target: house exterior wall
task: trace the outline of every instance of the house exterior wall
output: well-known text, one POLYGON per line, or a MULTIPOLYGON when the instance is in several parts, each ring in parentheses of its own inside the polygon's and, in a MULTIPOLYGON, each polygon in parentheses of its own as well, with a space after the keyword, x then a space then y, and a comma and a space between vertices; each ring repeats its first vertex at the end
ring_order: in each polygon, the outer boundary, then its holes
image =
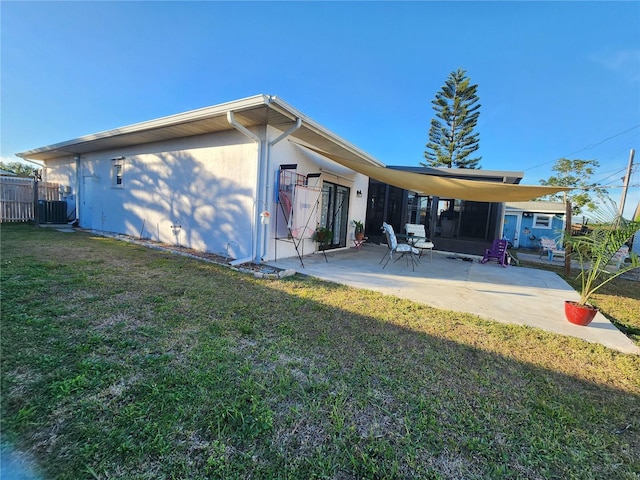
POLYGON ((47 179, 71 186, 80 193, 79 226, 88 229, 132 235, 172 244, 179 242, 182 246, 231 256, 238 258, 251 254, 251 239, 237 233, 251 230, 250 213, 253 207, 257 174, 257 144, 238 132, 229 131, 82 155, 80 163, 79 186, 75 181, 76 162, 73 157, 47 162, 47 179), (122 157, 123 173, 121 186, 114 185, 112 158, 122 157), (178 235, 174 235, 173 225, 180 225, 178 235))
POLYGON ((63 193, 59 199, 67 202, 68 217, 72 221, 76 216, 76 198, 77 194, 76 179, 76 169, 75 160, 66 158, 68 159, 56 159, 47 162, 44 170, 43 179, 45 181, 57 183, 59 184, 63 193))
MULTIPOLYGON (((257 250, 265 261, 298 255, 292 241, 275 239, 282 236, 282 225, 272 220, 279 206, 276 202, 276 180, 281 164, 296 164, 299 174, 319 173, 319 165, 299 147, 285 139, 268 148, 266 139, 277 138, 282 132, 271 127, 250 129, 263 140, 260 145, 235 130, 84 154, 79 162, 80 173, 76 175, 77 162, 73 156, 46 161, 46 179, 72 188, 67 198, 70 208, 75 208, 76 197, 79 193, 79 227, 87 229, 129 235, 223 255, 236 259, 252 258, 255 243, 261 237, 257 250), (266 178, 258 178, 260 147, 262 151, 262 161, 266 162, 266 178), (265 210, 270 212, 272 221, 266 225, 260 224, 259 213, 265 210), (122 165, 122 185, 116 185, 114 164, 122 165), (263 187, 266 191, 266 205, 257 197, 263 187)), ((351 220, 365 218, 368 177, 354 173, 344 175, 353 181, 332 177, 323 173, 315 182, 321 188, 323 180, 348 186, 350 190, 349 225, 353 229, 351 220), (356 197, 356 190, 364 192, 361 198, 356 197)), ((316 243, 309 239, 299 246, 300 253, 308 254, 314 251, 316 243)))
MULTIPOLYGON (((281 206, 276 200, 277 196, 275 190, 281 165, 297 164, 296 173, 306 175, 320 173, 320 177, 309 179, 309 186, 321 189, 324 181, 348 187, 350 191, 349 202, 349 231, 347 235, 347 247, 351 246, 355 228, 352 223, 354 219, 363 221, 366 214, 366 202, 368 186, 368 177, 354 172, 342 174, 338 176, 321 171, 321 167, 314 159, 312 155, 306 154, 302 148, 285 139, 271 147, 270 158, 268 200, 272 220, 267 229, 267 242, 264 259, 269 260, 296 256, 297 252, 293 241, 289 238, 281 206), (356 197, 359 189, 362 193, 362 197, 356 197)), ((306 255, 314 252, 316 245, 312 239, 305 239, 298 246, 299 253, 306 255)), ((322 207, 322 199, 320 195, 315 216, 309 222, 309 227, 315 229, 319 216, 319 212, 322 207)), ((322 165, 329 164, 328 169, 343 172, 344 168, 326 159, 322 165)), ((277 137, 281 132, 270 127, 269 132, 269 138, 277 137)))

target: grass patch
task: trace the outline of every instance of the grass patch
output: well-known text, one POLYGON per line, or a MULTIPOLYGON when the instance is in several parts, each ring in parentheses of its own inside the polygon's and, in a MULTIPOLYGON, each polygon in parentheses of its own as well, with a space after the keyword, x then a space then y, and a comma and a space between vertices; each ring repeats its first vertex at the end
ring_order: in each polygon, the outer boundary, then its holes
POLYGON ((640 467, 640 358, 596 345, 531 328, 481 320, 475 316, 439 310, 405 300, 297 276, 276 282, 259 280, 223 267, 82 233, 67 234, 21 225, 3 225, 2 230, 2 317, 1 414, 3 440, 34 456, 45 478, 323 478, 356 479, 431 478, 435 479, 538 478, 636 478, 640 467))

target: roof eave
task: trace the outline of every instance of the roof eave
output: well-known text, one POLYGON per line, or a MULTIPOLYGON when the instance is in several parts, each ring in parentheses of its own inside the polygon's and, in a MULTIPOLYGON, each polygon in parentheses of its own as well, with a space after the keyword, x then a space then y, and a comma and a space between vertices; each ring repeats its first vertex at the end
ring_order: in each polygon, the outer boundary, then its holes
MULTIPOLYGON (((343 149, 366 162, 378 166, 384 166, 384 164, 322 126, 276 96, 261 94, 255 96, 177 114, 96 133, 15 154, 20 158, 46 161, 61 157, 80 155, 92 150, 86 148, 89 143, 121 137, 123 141, 121 146, 129 145, 125 139, 129 136, 147 134, 156 130, 175 127, 218 117, 230 111, 236 113, 265 106, 272 109, 294 121, 299 117, 302 121, 302 125, 315 134, 324 138, 340 149, 343 149)), ((131 145, 137 144, 132 141, 131 145)))
POLYGON ((249 108, 268 104, 268 95, 261 94, 235 101, 225 103, 146 121, 87 135, 66 141, 15 154, 22 158, 42 159, 37 157, 39 154, 46 153, 61 152, 59 156, 72 155, 77 153, 72 147, 98 140, 131 134, 187 123, 212 117, 231 111, 239 111, 249 108))
POLYGON ((386 165, 341 137, 332 132, 316 122, 283 100, 276 96, 272 96, 270 99, 270 104, 272 107, 277 106, 283 109, 295 117, 301 119, 304 125, 313 130, 317 133, 333 141, 352 153, 365 159, 376 166, 385 167, 386 165))

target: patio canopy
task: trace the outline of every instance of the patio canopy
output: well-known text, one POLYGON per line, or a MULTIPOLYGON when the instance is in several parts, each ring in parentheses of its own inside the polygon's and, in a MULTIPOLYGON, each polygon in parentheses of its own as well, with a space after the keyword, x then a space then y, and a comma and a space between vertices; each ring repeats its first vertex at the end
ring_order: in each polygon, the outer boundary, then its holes
POLYGON ((353 161, 306 146, 304 147, 354 171, 387 184, 426 195, 480 202, 492 202, 525 201, 571 189, 567 187, 529 186, 493 182, 458 179, 403 171, 353 161))

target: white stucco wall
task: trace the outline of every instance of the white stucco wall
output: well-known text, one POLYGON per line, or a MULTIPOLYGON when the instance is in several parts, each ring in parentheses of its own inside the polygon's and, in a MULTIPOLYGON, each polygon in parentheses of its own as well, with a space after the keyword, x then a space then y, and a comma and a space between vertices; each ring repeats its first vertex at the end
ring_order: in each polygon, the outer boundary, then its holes
MULTIPOLYGON (((281 164, 297 164, 297 174, 321 173, 320 167, 341 174, 337 176, 325 172, 310 184, 321 187, 324 180, 350 188, 348 247, 352 245, 353 219, 365 220, 368 177, 352 172, 326 159, 320 160, 285 138, 270 148, 266 178, 259 179, 266 192, 266 206, 258 198, 258 145, 238 131, 223 132, 86 154, 82 155, 80 181, 76 186, 76 162, 72 156, 47 162, 46 180, 71 186, 74 194, 80 193, 79 226, 83 228, 129 235, 174 244, 178 241, 184 247, 226 255, 236 259, 252 257, 252 241, 259 236, 256 228, 262 229, 262 241, 258 247, 265 261, 297 255, 293 242, 286 240, 286 229, 276 203, 276 180, 281 164), (124 170, 122 187, 113 185, 113 158, 123 157, 124 170), (270 224, 259 224, 259 213, 265 210, 272 214, 270 224), (180 225, 178 237, 174 235, 173 225, 180 225), (355 196, 358 189, 362 192, 362 197, 355 196)), ((300 253, 309 254, 315 250, 315 242, 306 239, 300 246, 300 253)), ((280 136, 281 131, 268 126, 268 140, 280 136)), ((252 130, 264 139, 266 134, 263 128, 252 130)), ((310 225, 315 228, 315 218, 310 225)))
POLYGON ((47 162, 47 180, 74 186, 74 191, 80 190, 80 227, 143 237, 168 243, 176 243, 202 251, 226 254, 238 258, 251 254, 251 243, 247 236, 237 233, 250 231, 250 213, 253 207, 257 174, 257 144, 238 132, 232 131, 82 155, 80 185, 75 187, 75 160, 71 157, 61 161, 47 162), (123 187, 113 186, 111 158, 124 156, 123 187), (173 234, 172 225, 181 225, 178 238, 173 234))
MULTIPOLYGON (((340 165, 328 159, 318 159, 317 155, 309 152, 295 144, 295 142, 285 139, 273 146, 270 153, 269 184, 269 211, 278 215, 277 221, 272 214, 272 221, 268 228, 266 251, 265 259, 270 260, 295 256, 297 255, 293 242, 286 240, 287 229, 279 205, 275 203, 275 190, 276 179, 282 164, 297 164, 296 172, 303 175, 308 175, 314 173, 321 173, 320 178, 310 179, 309 185, 321 188, 324 181, 348 187, 350 191, 349 204, 349 231, 347 235, 347 247, 351 247, 354 234, 354 228, 352 221, 356 219, 364 222, 366 214, 366 202, 368 190, 368 177, 351 171, 340 165), (362 197, 357 197, 356 193, 359 189, 362 193, 362 197), (337 173, 337 176, 327 172, 337 173)), ((303 241, 299 246, 300 253, 306 255, 314 252, 316 245, 311 239, 303 241)), ((275 138, 281 133, 277 130, 269 129, 270 138, 275 138)), ((309 225, 314 228, 317 220, 313 218, 309 225)), ((321 199, 317 209, 322 208, 321 199)))

